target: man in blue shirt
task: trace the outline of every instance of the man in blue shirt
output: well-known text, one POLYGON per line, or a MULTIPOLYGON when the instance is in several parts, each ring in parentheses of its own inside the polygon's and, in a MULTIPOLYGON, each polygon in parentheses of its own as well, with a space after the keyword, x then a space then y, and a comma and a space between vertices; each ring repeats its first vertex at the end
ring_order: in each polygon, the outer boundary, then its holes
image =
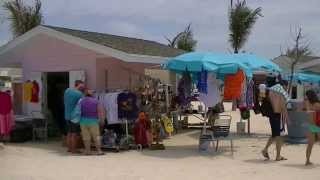
POLYGON ((69 88, 65 91, 64 96, 64 104, 65 118, 67 122, 68 127, 67 142, 68 147, 68 151, 72 153, 77 153, 76 148, 77 150, 77 145, 78 135, 80 132, 80 128, 79 124, 74 123, 70 120, 72 120, 72 113, 81 97, 83 96, 84 82, 80 80, 76 80, 75 83, 75 87, 73 88, 69 88))

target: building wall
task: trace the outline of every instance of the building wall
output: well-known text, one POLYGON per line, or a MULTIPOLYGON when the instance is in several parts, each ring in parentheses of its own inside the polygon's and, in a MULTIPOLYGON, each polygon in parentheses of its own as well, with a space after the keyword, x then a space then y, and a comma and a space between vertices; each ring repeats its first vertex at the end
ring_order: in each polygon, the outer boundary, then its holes
POLYGON ((97 90, 114 89, 123 89, 130 88, 130 83, 133 87, 135 83, 139 83, 139 76, 143 76, 146 68, 150 68, 156 64, 136 63, 128 63, 112 57, 107 57, 109 58, 99 58, 98 57, 96 66, 97 86, 97 90), (105 76, 107 70, 108 77, 105 76))
POLYGON ((89 88, 94 88, 97 86, 96 77, 96 59, 104 56, 95 52, 72 44, 55 38, 50 37, 46 35, 39 35, 34 37, 28 41, 28 45, 24 48, 22 64, 24 79, 26 80, 30 78, 32 72, 62 72, 74 70, 84 70, 86 73, 86 77, 87 83, 89 88))
POLYGON ((15 62, 20 63, 23 70, 23 76, 24 80, 31 79, 33 72, 63 72, 77 70, 84 70, 86 73, 86 77, 88 88, 99 90, 103 90, 107 88, 129 88, 131 79, 131 84, 137 82, 138 74, 144 75, 146 69, 155 66, 155 64, 141 63, 128 63, 115 58, 100 54, 88 49, 83 48, 65 41, 54 38, 44 34, 40 34, 21 44, 17 47, 5 54, 1 59, 7 59, 11 62, 15 62), (106 79, 106 71, 108 75, 107 81, 106 79))

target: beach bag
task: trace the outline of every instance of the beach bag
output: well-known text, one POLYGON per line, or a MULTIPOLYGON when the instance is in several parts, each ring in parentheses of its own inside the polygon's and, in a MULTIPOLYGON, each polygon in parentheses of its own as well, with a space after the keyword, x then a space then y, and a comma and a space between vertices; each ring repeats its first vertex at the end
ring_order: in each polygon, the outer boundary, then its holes
POLYGON ((172 133, 174 129, 173 126, 172 121, 166 116, 162 116, 162 120, 164 127, 164 128, 167 134, 168 133, 172 133))
POLYGON ((273 113, 273 108, 271 103, 268 97, 267 97, 263 99, 262 102, 260 110, 262 115, 266 117, 271 117, 273 113))

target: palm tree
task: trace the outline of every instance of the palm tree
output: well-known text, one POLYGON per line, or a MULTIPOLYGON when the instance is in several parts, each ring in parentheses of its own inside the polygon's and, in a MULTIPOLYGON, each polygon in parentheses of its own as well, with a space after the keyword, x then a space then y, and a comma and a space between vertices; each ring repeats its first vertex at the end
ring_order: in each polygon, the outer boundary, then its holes
POLYGON ((247 6, 246 0, 242 1, 238 1, 233 8, 233 3, 231 0, 231 8, 229 12, 229 28, 230 32, 229 37, 229 42, 230 42, 233 49, 234 49, 234 53, 238 53, 239 51, 244 45, 247 41, 252 29, 254 24, 255 24, 259 17, 262 17, 262 12, 261 14, 262 9, 260 7, 253 10, 247 6))
POLYGON ((43 23, 43 17, 41 11, 41 5, 42 5, 40 0, 35 0, 35 2, 34 6, 29 6, 24 4, 22 0, 10 0, 12 1, 8 1, 4 2, 3 7, 8 13, 8 19, 10 22, 10 27, 14 37, 17 37, 25 33, 35 27, 43 23))
POLYGON ((171 47, 176 48, 187 51, 188 52, 194 51, 196 46, 197 42, 193 37, 193 32, 191 28, 191 24, 189 24, 184 31, 179 33, 171 40, 168 38, 166 38, 169 43, 168 46, 171 47))

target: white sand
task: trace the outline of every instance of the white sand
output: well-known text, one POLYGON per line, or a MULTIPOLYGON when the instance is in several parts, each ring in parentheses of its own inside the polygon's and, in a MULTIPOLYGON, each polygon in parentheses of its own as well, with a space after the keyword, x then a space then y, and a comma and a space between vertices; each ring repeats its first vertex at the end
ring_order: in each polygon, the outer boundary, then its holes
MULTIPOLYGON (((318 143, 314 148, 312 159, 316 166, 308 167, 304 167, 305 155, 305 145, 285 145, 283 149, 283 155, 289 159, 288 161, 276 162, 272 160, 267 162, 262 159, 260 152, 266 142, 269 132, 269 125, 267 120, 259 116, 252 117, 252 132, 256 133, 250 137, 235 137, 235 153, 232 158, 229 148, 229 142, 223 142, 222 147, 218 153, 211 152, 205 153, 199 153, 197 148, 198 144, 199 130, 192 130, 179 134, 168 140, 165 143, 167 149, 163 151, 152 151, 146 150, 142 152, 130 151, 119 153, 109 153, 104 156, 92 156, 88 157, 80 156, 71 156, 66 153, 60 142, 54 142, 47 144, 37 144, 31 143, 6 145, 4 150, 0 150, 0 180, 114 180, 176 180, 180 179, 191 180, 221 179, 226 180, 233 180, 237 179, 244 180, 251 179, 280 180, 300 180, 304 179, 309 180, 315 180, 320 178, 320 149, 318 143)), ((235 126, 236 121, 239 117, 238 113, 232 113, 234 120, 232 126, 234 132, 235 126)), ((275 151, 273 145, 270 150, 270 155, 275 159, 275 151)))

